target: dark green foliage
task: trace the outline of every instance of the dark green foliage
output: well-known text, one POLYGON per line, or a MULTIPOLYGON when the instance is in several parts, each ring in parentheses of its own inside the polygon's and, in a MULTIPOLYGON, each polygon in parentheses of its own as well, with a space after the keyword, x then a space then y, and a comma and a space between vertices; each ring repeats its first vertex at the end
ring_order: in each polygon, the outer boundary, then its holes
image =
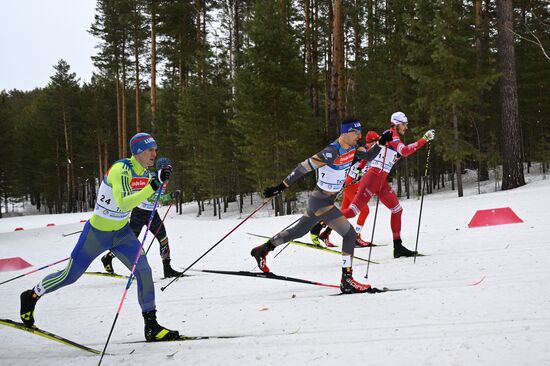
POLYGON ((299 57, 298 46, 294 40, 294 29, 286 22, 276 2, 257 2, 245 29, 250 41, 245 46, 237 75, 234 123, 242 137, 239 142, 239 153, 246 158, 246 173, 255 183, 255 189, 281 181, 297 163, 314 154, 320 146, 313 138, 312 132, 319 131, 319 123, 312 116, 307 106, 304 74, 302 62, 299 57))
MULTIPOLYGON (((206 202, 221 199, 225 203, 281 181, 298 163, 319 151, 328 141, 326 100, 331 50, 330 18, 332 1, 308 0, 310 38, 305 35, 305 3, 301 1, 229 0, 225 1, 163 0, 97 0, 96 17, 90 31, 98 40, 98 50, 93 59, 96 70, 92 80, 82 85, 63 60, 55 65, 49 85, 27 92, 15 90, 0 92, 0 122, 6 159, 0 167, 0 192, 3 212, 8 201, 28 197, 39 209, 60 212, 89 209, 94 202, 95 189, 100 178, 124 150, 118 133, 125 132, 127 141, 136 131, 135 119, 141 116, 141 130, 151 132, 150 69, 151 22, 154 13, 157 44, 158 91, 154 134, 159 144, 158 156, 167 156, 175 163, 171 189, 182 189, 184 201, 206 202), (117 130, 122 124, 124 111, 127 130, 117 130), (140 78, 137 84, 136 51, 140 78), (306 60, 306 41, 310 42, 306 60)), ((364 130, 387 130, 390 114, 400 109, 408 115, 411 127, 404 139, 407 144, 419 138, 429 127, 438 131, 432 149, 429 192, 445 184, 455 185, 458 169, 477 168, 480 161, 491 169, 501 164, 500 97, 498 79, 495 2, 483 1, 483 20, 478 34, 482 43, 475 53, 474 1, 345 0, 344 5, 346 96, 347 110, 362 121, 364 130)), ((550 81, 550 10, 546 1, 517 1, 515 9, 516 55, 519 113, 526 161, 550 161, 550 139, 548 113, 550 81)), ((409 196, 420 190, 419 177, 424 173, 425 149, 398 163, 393 176, 397 192, 409 196)), ((312 189, 313 173, 283 195, 287 203, 294 200, 296 191, 312 189)), ((278 214, 285 211, 278 201, 278 214)))

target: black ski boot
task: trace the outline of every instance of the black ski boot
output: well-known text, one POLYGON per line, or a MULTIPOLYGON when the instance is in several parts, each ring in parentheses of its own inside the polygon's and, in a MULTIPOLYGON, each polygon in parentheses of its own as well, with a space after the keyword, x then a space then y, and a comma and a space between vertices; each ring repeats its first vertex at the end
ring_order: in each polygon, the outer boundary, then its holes
POLYGON ((112 264, 112 260, 114 256, 112 252, 109 251, 107 254, 102 257, 101 256, 101 261, 103 264, 104 268, 107 273, 114 274, 114 270, 112 264))
POLYGON ((21 293, 20 298, 21 303, 20 312, 20 317, 23 323, 28 327, 32 327, 34 324, 34 317, 33 315, 36 304, 39 298, 39 296, 35 293, 33 289, 25 291, 21 293))
POLYGON ((412 251, 408 249, 402 245, 402 240, 400 239, 394 239, 394 249, 393 254, 394 258, 405 257, 411 257, 419 254, 415 251, 412 251))
POLYGON ((163 265, 164 277, 166 278, 177 277, 181 276, 182 272, 177 271, 172 268, 170 264, 170 260, 163 260, 163 265))
POLYGON ((361 293, 370 292, 371 288, 370 284, 363 284, 358 282, 353 279, 352 272, 352 267, 342 268, 342 274, 340 288, 342 293, 345 294, 361 293))
POLYGON ((266 255, 276 247, 268 240, 267 242, 263 244, 252 249, 250 254, 255 258, 257 263, 260 270, 265 273, 269 273, 270 271, 266 263, 266 255))
POLYGON ((142 313, 144 318, 145 326, 145 338, 147 342, 164 341, 168 341, 175 340, 179 339, 179 332, 165 328, 158 324, 156 318, 156 310, 151 311, 142 313))

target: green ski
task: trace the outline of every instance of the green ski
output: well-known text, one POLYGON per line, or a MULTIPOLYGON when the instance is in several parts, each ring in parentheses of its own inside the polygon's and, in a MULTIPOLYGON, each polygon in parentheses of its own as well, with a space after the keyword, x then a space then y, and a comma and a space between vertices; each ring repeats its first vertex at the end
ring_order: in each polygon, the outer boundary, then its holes
MULTIPOLYGON (((341 255, 341 252, 309 243, 307 243, 299 241, 290 241, 289 243, 291 244, 298 245, 311 248, 314 249, 324 251, 330 253, 337 254, 341 255)), ((246 233, 249 235, 266 239, 269 239, 270 237, 262 235, 250 233, 246 233)), ((354 259, 359 260, 366 262, 369 262, 369 260, 357 256, 353 256, 354 259)), ((380 264, 379 263, 374 261, 370 261, 370 263, 376 264, 380 264)))
POLYGON ((98 355, 101 354, 101 351, 82 345, 72 341, 60 336, 38 328, 33 326, 34 327, 28 327, 22 323, 13 321, 8 319, 0 319, 0 324, 2 324, 13 328, 22 330, 57 342, 85 351, 98 355))
POLYGON ((99 276, 110 277, 115 278, 128 279, 128 276, 126 276, 114 273, 102 272, 84 272, 84 274, 89 275, 99 276))

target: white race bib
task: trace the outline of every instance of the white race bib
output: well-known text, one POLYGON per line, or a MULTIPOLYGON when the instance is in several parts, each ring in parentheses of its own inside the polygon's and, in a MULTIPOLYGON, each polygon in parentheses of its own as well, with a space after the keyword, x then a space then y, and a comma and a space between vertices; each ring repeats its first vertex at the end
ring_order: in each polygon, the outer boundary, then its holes
POLYGON ((370 166, 377 168, 384 171, 384 172, 389 173, 394 165, 398 161, 399 157, 398 153, 394 150, 388 149, 384 146, 383 146, 377 156, 370 162, 370 166))
POLYGON ((94 210, 94 214, 103 218, 117 221, 121 221, 126 219, 130 216, 130 211, 127 212, 121 211, 116 202, 113 195, 112 188, 103 180, 100 186, 94 210))

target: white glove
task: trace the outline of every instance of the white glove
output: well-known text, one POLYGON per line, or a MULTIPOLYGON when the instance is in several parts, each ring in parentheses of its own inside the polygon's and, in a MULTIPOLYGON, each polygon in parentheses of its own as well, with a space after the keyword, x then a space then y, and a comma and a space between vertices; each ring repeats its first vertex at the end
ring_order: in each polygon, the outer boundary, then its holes
POLYGON ((433 129, 429 130, 423 135, 423 137, 426 141, 430 141, 434 139, 435 137, 435 130, 433 129))

